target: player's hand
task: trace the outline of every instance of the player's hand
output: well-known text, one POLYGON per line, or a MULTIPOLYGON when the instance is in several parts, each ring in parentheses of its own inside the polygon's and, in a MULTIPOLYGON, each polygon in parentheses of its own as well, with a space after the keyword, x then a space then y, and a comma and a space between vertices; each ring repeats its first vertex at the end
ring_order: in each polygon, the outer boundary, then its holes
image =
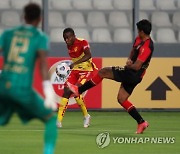
POLYGON ((126 66, 129 66, 133 64, 133 61, 130 59, 128 59, 126 63, 126 66))
POLYGON ((49 80, 45 80, 47 81, 43 81, 43 87, 45 98, 44 103, 45 107, 50 109, 55 110, 57 109, 56 100, 55 101, 56 96, 55 98, 55 93, 53 88, 52 85, 49 80))
POLYGON ((73 63, 69 66, 71 70, 72 68, 73 70, 74 64, 74 63, 73 63))

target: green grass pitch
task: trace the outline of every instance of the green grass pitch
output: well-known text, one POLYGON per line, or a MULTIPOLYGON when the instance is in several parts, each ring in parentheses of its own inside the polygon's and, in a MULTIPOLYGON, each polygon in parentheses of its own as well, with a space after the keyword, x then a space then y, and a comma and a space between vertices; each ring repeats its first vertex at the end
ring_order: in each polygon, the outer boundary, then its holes
MULTIPOLYGON (((82 121, 83 123, 82 112, 71 112, 67 111, 64 118, 63 124, 63 128, 59 129, 59 133, 56 147, 55 154, 116 154, 114 153, 123 154, 180 154, 180 112, 141 112, 144 118, 148 121, 150 125, 148 129, 143 134, 137 135, 134 133, 136 129, 136 124, 134 120, 125 112, 90 112, 91 116, 92 116, 91 125, 89 128, 83 128, 82 121), (175 137, 175 143, 113 143, 113 137, 134 137, 141 138, 147 137, 151 138, 156 137, 175 137), (109 132, 111 141, 108 147, 103 148, 99 148, 96 143, 96 136, 103 132, 109 132)), ((16 115, 14 115, 9 124, 4 127, 0 127, 0 154, 42 154, 44 125, 40 121, 36 120, 31 121, 28 125, 22 125, 20 121, 16 115)))

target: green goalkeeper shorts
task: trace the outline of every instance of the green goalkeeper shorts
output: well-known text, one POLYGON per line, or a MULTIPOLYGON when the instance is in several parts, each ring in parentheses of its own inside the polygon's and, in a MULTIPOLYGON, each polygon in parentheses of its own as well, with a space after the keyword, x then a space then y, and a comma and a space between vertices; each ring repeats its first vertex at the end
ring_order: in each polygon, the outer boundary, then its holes
POLYGON ((38 118, 42 120, 46 120, 44 119, 53 112, 52 110, 45 108, 44 103, 44 101, 42 97, 30 87, 27 88, 23 87, 13 87, 13 85, 11 85, 5 82, 0 82, 0 125, 4 125, 8 123, 12 115, 12 114, 16 112, 22 121, 23 122, 25 123, 29 121, 30 119, 34 118, 38 118))

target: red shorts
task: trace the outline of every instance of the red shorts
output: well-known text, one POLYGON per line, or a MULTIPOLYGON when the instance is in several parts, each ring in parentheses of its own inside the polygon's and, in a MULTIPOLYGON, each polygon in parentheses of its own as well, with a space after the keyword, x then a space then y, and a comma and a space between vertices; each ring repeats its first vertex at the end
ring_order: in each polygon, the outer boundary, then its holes
POLYGON ((98 71, 99 70, 95 69, 92 71, 86 71, 72 70, 66 82, 71 82, 69 83, 76 85, 74 84, 79 85, 85 84, 84 83, 92 78, 98 71))

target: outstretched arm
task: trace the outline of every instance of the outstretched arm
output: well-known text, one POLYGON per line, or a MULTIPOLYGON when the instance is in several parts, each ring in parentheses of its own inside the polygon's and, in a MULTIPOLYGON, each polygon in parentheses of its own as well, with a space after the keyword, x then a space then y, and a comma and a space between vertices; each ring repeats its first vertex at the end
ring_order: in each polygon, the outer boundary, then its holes
POLYGON ((45 99, 44 103, 45 107, 50 108, 54 110, 56 109, 55 94, 54 90, 51 83, 49 79, 48 70, 47 62, 46 61, 46 57, 47 53, 44 51, 38 51, 39 65, 40 71, 43 81, 43 87, 45 98, 45 99))

